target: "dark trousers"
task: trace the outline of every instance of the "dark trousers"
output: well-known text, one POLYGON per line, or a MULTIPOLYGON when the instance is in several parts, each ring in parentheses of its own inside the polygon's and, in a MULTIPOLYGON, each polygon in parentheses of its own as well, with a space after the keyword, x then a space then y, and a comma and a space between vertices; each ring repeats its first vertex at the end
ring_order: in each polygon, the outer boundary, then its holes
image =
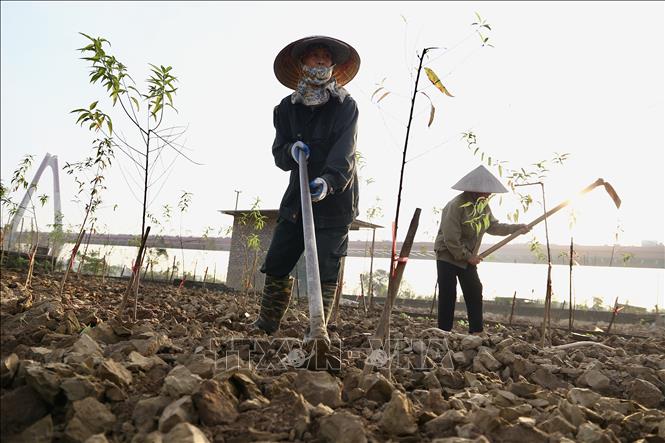
POLYGON ((482 290, 483 288, 477 272, 477 266, 469 264, 466 269, 461 268, 445 261, 437 260, 437 272, 439 291, 438 314, 438 327, 443 330, 450 331, 453 325, 456 299, 456 288, 458 279, 462 290, 467 310, 469 326, 469 333, 479 332, 483 332, 482 290))
MULTIPOLYGON (((304 250, 304 237, 302 223, 294 223, 280 218, 275 229, 261 272, 276 277, 285 277, 293 270, 304 250)), ((347 255, 349 226, 336 227, 320 229, 315 227, 316 242, 320 277, 321 283, 336 283, 339 273, 341 258, 347 255)))

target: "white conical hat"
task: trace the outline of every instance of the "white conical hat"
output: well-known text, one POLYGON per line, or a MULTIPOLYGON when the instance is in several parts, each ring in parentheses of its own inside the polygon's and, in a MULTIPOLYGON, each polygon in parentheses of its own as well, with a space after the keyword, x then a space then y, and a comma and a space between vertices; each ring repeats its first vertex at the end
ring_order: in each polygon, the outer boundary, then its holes
POLYGON ((488 193, 506 193, 508 191, 496 177, 482 165, 467 174, 454 185, 453 184, 452 189, 469 192, 488 193))

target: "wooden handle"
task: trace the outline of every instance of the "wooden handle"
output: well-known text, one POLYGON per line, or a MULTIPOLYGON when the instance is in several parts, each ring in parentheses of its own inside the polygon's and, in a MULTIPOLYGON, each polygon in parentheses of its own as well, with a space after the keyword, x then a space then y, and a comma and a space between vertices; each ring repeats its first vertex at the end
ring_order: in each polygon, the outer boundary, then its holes
MULTIPOLYGON (((523 233, 519 231, 510 235, 481 253, 479 256, 482 260, 517 237, 523 233)), ((572 199, 569 199, 556 206, 555 208, 551 209, 544 214, 538 217, 526 225, 529 229, 546 219, 548 217, 557 212, 571 203, 572 199)), ((604 179, 599 179, 581 191, 580 195, 587 193, 599 186, 605 185, 604 179)))

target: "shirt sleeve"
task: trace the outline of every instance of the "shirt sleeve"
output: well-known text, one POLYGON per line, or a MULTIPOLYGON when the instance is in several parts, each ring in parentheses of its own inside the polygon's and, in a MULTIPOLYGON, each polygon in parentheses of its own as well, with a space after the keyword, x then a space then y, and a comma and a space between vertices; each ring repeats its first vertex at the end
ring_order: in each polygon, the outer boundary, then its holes
POLYGON ((491 235, 504 236, 512 234, 520 229, 522 225, 501 223, 495 218, 490 210, 489 212, 490 222, 489 226, 486 232, 491 235))
POLYGON ((335 139, 322 170, 321 177, 326 180, 329 186, 329 192, 333 194, 345 191, 352 182, 355 170, 355 157, 357 133, 358 110, 355 102, 351 97, 347 97, 339 110, 340 114, 337 119, 335 139))
POLYGON ((464 244, 462 240, 462 225, 464 214, 464 209, 455 204, 451 204, 449 209, 442 214, 442 219, 441 223, 445 245, 448 250, 453 256, 454 259, 458 261, 467 261, 473 254, 464 244))
POLYGON ((276 166, 285 171, 290 171, 297 168, 298 164, 293 158, 290 153, 292 142, 286 139, 282 130, 282 120, 280 112, 281 104, 274 108, 273 115, 273 122, 276 132, 275 138, 272 147, 272 152, 276 166))

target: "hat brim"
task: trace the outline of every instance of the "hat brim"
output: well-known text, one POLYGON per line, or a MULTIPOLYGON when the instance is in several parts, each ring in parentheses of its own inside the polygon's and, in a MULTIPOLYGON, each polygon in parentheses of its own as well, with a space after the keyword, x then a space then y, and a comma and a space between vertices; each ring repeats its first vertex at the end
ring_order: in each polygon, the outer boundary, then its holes
POLYGON ((360 64, 360 58, 356 50, 351 46, 340 40, 329 37, 321 36, 312 36, 300 39, 289 44, 280 51, 274 61, 274 71, 277 78, 287 88, 295 90, 301 75, 301 58, 307 48, 311 45, 320 44, 324 45, 330 49, 335 66, 333 71, 333 75, 338 85, 342 86, 350 82, 358 72, 360 64))

